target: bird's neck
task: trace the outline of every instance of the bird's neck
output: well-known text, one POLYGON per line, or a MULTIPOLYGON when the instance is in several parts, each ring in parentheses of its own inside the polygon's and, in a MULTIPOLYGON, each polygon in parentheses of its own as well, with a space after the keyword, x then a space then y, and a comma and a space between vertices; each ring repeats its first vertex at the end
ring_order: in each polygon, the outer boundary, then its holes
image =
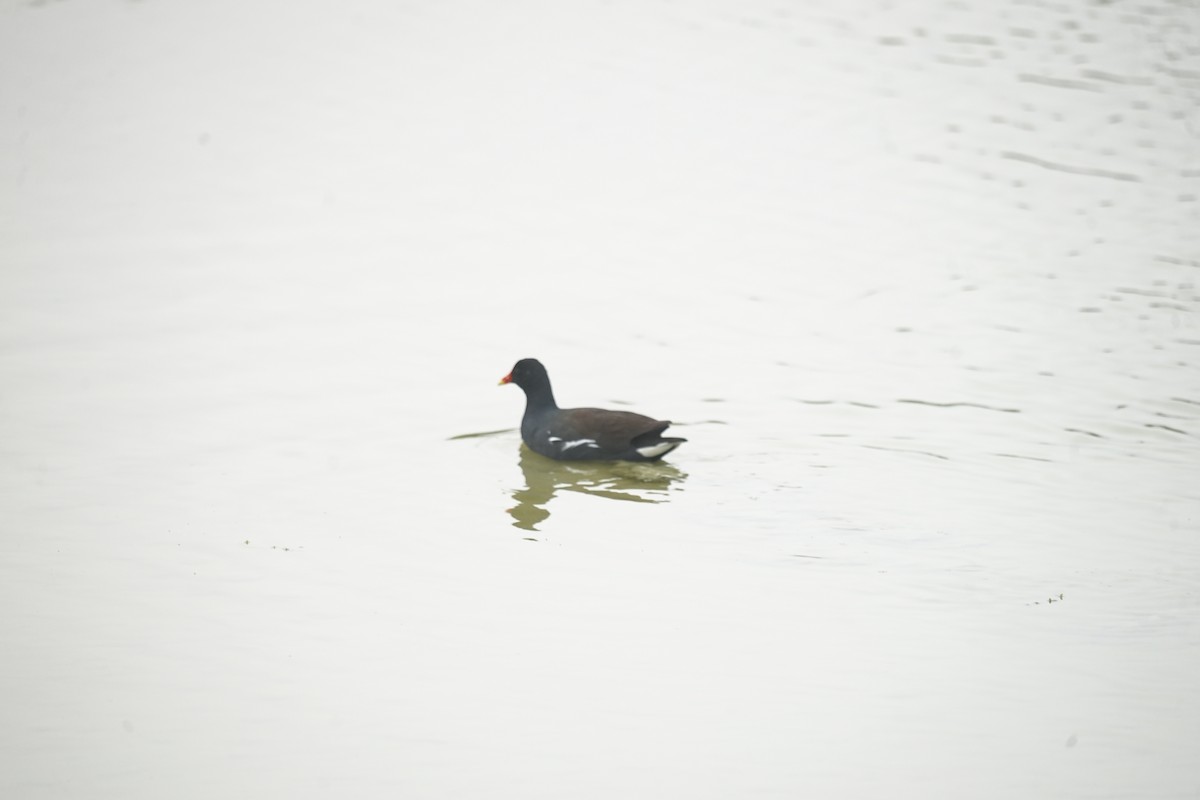
POLYGON ((526 413, 536 412, 557 409, 557 407, 553 393, 548 382, 544 386, 534 387, 526 391, 526 413))

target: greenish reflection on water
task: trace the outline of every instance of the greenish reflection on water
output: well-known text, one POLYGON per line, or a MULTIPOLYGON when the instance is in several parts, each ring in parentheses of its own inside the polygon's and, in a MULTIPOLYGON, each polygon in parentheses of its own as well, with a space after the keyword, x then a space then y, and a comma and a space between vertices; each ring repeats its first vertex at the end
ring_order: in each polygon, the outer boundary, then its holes
POLYGON ((516 505, 506 510, 516 527, 533 532, 550 517, 549 504, 559 491, 573 491, 608 499, 647 503, 667 502, 672 484, 686 479, 688 475, 669 463, 642 463, 618 461, 560 462, 536 454, 521 444, 519 462, 526 485, 511 492, 516 505))

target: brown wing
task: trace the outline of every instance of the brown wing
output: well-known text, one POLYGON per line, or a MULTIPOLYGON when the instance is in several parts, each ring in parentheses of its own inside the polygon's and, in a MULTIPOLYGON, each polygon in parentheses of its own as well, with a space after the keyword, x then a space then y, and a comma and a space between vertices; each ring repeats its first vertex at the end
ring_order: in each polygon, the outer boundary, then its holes
POLYGON ((614 451, 628 448, 634 438, 645 435, 660 433, 671 424, 632 412, 587 408, 564 410, 561 420, 565 425, 556 435, 572 438, 592 438, 602 449, 614 451))

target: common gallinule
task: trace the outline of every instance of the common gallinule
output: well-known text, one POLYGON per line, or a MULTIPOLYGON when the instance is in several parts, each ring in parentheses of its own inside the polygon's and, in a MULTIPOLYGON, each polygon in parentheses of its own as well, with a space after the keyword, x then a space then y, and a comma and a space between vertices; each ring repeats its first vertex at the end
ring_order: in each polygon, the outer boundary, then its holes
POLYGON ((560 460, 606 460, 657 461, 687 440, 682 438, 661 436, 671 422, 657 420, 636 413, 592 408, 560 409, 556 404, 545 367, 537 359, 527 358, 517 362, 509 374, 500 380, 500 384, 516 383, 525 393, 527 400, 521 427, 522 438, 526 445, 541 455, 560 460))

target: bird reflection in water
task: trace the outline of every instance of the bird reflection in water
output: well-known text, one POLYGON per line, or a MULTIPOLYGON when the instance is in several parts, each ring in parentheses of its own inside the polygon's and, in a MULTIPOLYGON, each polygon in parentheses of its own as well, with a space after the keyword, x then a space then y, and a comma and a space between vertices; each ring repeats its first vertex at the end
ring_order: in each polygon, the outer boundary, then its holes
POLYGON ((686 478, 686 474, 670 464, 661 462, 645 463, 618 461, 556 461, 536 454, 521 444, 519 461, 526 487, 511 492, 516 505, 506 511, 514 519, 513 526, 533 532, 550 517, 549 503, 559 491, 571 491, 616 500, 646 503, 665 503, 671 485, 686 478))

